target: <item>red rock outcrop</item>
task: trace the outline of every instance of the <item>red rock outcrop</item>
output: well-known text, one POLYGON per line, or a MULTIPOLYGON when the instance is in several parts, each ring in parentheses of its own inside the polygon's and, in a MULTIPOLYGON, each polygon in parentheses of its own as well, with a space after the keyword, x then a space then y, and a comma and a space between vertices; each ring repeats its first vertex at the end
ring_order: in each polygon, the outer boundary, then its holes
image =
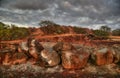
POLYGON ((115 63, 119 63, 120 61, 120 45, 114 45, 111 47, 113 52, 114 60, 113 62, 115 63))
POLYGON ((62 62, 62 66, 67 69, 79 69, 85 67, 85 66, 87 63, 89 57, 89 53, 84 51, 77 51, 75 47, 71 44, 66 42, 62 43, 63 42, 58 42, 53 48, 55 51, 56 49, 57 53, 58 51, 61 57, 62 62))
POLYGON ((16 52, 18 53, 14 53, 12 56, 12 61, 11 59, 12 63, 13 64, 22 64, 27 62, 28 57, 22 52, 16 52))
POLYGON ((41 50, 41 55, 44 60, 44 62, 45 60, 49 67, 50 66, 55 66, 59 64, 60 62, 60 57, 57 52, 53 51, 43 50, 42 52, 41 50))
POLYGON ((89 53, 85 52, 76 52, 76 53, 73 51, 67 50, 69 51, 63 51, 62 54, 62 66, 67 69, 79 69, 85 67, 87 63, 89 57, 89 53))
POLYGON ((104 65, 113 63, 113 52, 109 49, 106 47, 102 47, 104 48, 100 48, 95 51, 94 55, 95 59, 94 60, 97 65, 104 65))

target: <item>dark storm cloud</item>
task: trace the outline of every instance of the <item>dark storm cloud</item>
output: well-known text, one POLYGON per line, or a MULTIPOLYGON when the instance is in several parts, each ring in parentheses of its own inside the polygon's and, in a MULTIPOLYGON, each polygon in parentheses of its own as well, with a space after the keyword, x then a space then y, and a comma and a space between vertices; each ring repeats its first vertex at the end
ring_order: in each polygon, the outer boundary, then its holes
POLYGON ((96 26, 104 24, 117 27, 118 28, 120 24, 120 0, 0 0, 0 20, 3 21, 14 22, 24 24, 33 25, 37 25, 37 23, 41 20, 51 20, 57 22, 55 23, 64 24, 86 26, 93 26, 93 28, 96 24, 96 26))
POLYGON ((116 9, 117 12, 115 13, 120 14, 120 0, 116 0, 117 6, 117 11, 116 9))
POLYGON ((45 4, 40 3, 39 1, 39 3, 33 2, 26 2, 28 3, 24 2, 19 2, 15 4, 10 5, 16 8, 25 10, 26 9, 31 10, 35 10, 39 9, 43 10, 47 8, 48 6, 45 4))
POLYGON ((25 9, 32 10, 42 9, 42 10, 47 8, 48 7, 49 7, 48 3, 52 3, 50 2, 54 0, 42 0, 44 1, 38 0, 23 0, 25 1, 21 0, 4 0, 2 1, 3 3, 7 4, 2 6, 7 7, 5 6, 19 9, 27 10, 25 9), (6 2, 7 3, 5 3, 5 2, 6 2))
POLYGON ((96 0, 98 1, 94 0, 71 0, 63 2, 62 6, 61 4, 62 9, 64 9, 66 11, 70 12, 72 16, 73 15, 79 16, 78 15, 78 14, 83 16, 98 17, 102 17, 100 16, 106 17, 107 16, 114 15, 114 13, 119 11, 118 8, 117 4, 119 3, 114 3, 113 0, 96 0), (72 11, 72 12, 69 11, 73 10, 72 11), (77 15, 76 14, 77 12, 77 15))

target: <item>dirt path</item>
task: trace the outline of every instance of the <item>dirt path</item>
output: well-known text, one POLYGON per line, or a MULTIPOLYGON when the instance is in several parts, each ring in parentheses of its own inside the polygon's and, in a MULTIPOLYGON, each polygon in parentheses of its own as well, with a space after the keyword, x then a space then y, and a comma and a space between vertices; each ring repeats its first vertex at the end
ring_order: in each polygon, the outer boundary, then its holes
MULTIPOLYGON (((34 36, 33 37, 39 40, 40 39, 44 39, 49 40, 55 38, 55 37, 60 38, 69 38, 73 39, 77 37, 81 37, 80 38, 86 35, 82 34, 67 34, 53 35, 45 35, 43 36, 38 34, 40 34, 40 30, 36 30, 36 32, 32 34, 34 34, 34 36)), ((103 41, 112 42, 117 42, 115 41, 119 42, 120 40, 120 36, 110 36, 111 40, 103 40, 103 41)), ((19 43, 23 41, 26 41, 27 38, 19 40, 5 41, 1 41, 1 43, 11 43, 9 44, 19 43)), ((102 40, 101 39, 100 42, 102 41, 102 40)), ((84 40, 83 38, 82 40, 84 40)), ((96 40, 98 41, 100 41, 98 40, 96 40)))
POLYGON ((33 36, 38 39, 41 38, 49 38, 56 37, 60 37, 73 36, 82 36, 82 34, 63 34, 59 35, 52 35, 40 36, 33 36))
POLYGON ((110 39, 114 41, 120 41, 120 36, 110 36, 110 39))

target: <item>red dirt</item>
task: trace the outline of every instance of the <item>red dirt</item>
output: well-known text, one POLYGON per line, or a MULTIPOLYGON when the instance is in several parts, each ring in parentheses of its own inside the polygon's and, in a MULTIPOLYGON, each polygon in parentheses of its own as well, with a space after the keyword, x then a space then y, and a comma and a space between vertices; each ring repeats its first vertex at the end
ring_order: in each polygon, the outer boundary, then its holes
MULTIPOLYGON (((116 43, 120 44, 120 37, 118 36, 119 37, 110 36, 111 40, 93 40, 86 38, 87 37, 83 34, 75 34, 71 26, 69 27, 68 25, 69 33, 67 34, 53 35, 44 35, 44 33, 39 29, 41 28, 35 28, 35 31, 30 34, 32 35, 29 35, 37 39, 41 42, 56 42, 60 39, 58 38, 62 38, 64 40, 62 41, 68 42, 77 43, 89 45, 94 43, 95 45, 102 44, 107 44, 107 45, 116 43)), ((1 41, 0 43, 11 43, 9 44, 19 43, 23 41, 26 41, 28 37, 20 40, 6 41, 1 41)), ((91 30, 87 29, 85 30, 89 33, 92 33, 91 30)))

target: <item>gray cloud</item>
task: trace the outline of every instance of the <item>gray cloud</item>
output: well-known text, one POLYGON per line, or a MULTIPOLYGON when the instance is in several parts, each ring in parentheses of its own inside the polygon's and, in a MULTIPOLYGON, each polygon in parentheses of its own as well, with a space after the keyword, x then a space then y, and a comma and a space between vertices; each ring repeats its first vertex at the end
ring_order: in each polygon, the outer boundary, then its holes
POLYGON ((1 2, 4 4, 2 6, 10 8, 13 8, 25 10, 36 10, 40 9, 43 10, 49 7, 49 5, 48 5, 50 2, 50 5, 53 0, 42 0, 44 1, 40 0, 23 0, 25 1, 19 0, 2 0, 1 2))
POLYGON ((56 22, 56 23, 68 25, 74 25, 90 27, 91 25, 91 28, 95 26, 95 25, 99 27, 99 25, 104 25, 102 24, 108 25, 114 28, 120 28, 120 0, 23 0, 0 0, 0 20, 2 21, 13 22, 23 24, 33 25, 37 25, 40 20, 51 20, 56 22))

